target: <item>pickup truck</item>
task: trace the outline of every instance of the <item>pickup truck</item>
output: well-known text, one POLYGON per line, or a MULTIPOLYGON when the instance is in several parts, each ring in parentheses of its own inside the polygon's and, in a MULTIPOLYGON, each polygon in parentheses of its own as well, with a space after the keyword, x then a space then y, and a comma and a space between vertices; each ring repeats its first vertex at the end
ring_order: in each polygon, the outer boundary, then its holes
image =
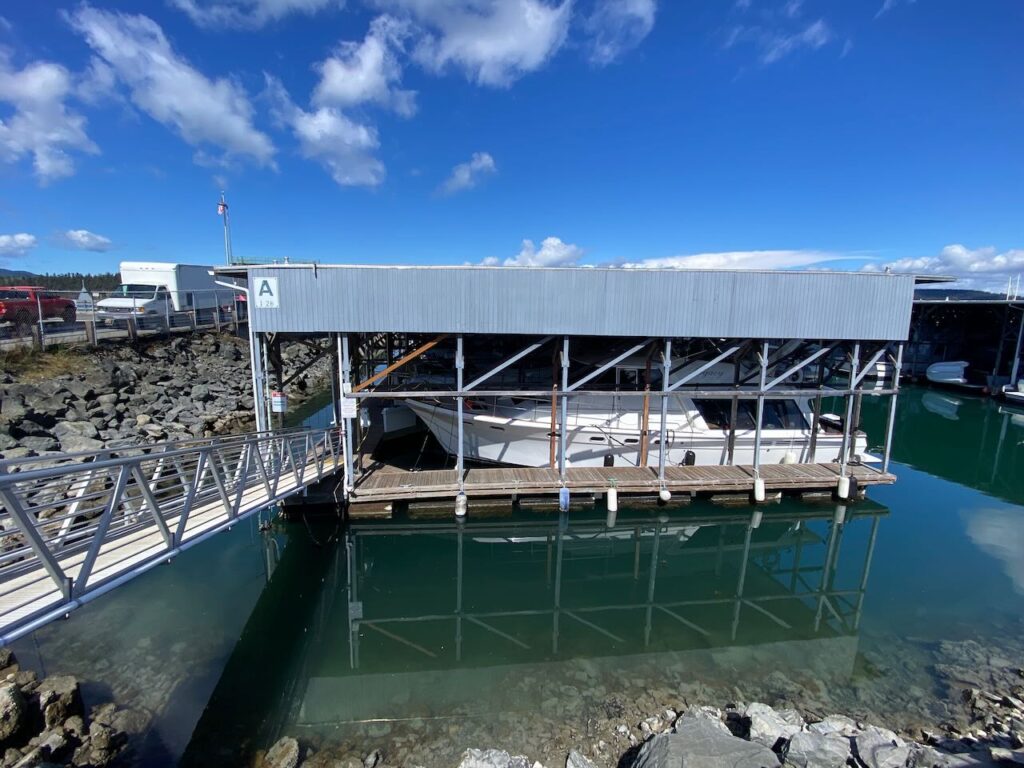
POLYGON ((33 323, 38 322, 41 309, 43 319, 57 318, 66 323, 74 323, 76 319, 76 305, 71 299, 65 298, 42 287, 28 286, 15 286, 13 287, 0 287, 0 322, 13 323, 20 332, 26 333, 33 323))

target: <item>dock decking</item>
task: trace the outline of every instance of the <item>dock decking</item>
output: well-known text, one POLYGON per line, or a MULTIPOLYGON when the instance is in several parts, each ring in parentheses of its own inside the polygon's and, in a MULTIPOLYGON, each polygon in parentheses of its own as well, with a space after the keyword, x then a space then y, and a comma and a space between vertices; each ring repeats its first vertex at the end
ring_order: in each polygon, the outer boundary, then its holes
MULTIPOLYGON (((655 494, 663 488, 676 492, 698 493, 703 492, 720 493, 751 492, 755 483, 753 466, 678 466, 665 468, 665 483, 659 482, 657 468, 631 467, 583 467, 566 469, 566 486, 572 491, 583 493, 604 493, 613 483, 620 493, 655 494)), ((351 497, 353 503, 448 498, 454 497, 459 491, 458 478, 455 469, 412 471, 374 462, 355 481, 351 497)), ((550 468, 471 468, 466 471, 464 485, 468 498, 507 497, 514 495, 557 494, 562 484, 558 472, 550 468)), ((820 464, 781 464, 760 466, 760 475, 768 492, 785 491, 827 491, 836 487, 840 472, 838 463, 820 464)), ((848 465, 847 472, 861 487, 895 483, 896 476, 861 465, 848 465)))

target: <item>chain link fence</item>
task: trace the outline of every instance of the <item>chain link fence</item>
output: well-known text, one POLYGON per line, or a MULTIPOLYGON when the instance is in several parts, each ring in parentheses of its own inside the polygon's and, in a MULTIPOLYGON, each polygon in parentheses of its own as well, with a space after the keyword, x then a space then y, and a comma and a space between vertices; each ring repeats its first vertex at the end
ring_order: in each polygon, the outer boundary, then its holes
POLYGON ((205 330, 229 330, 236 333, 247 320, 247 303, 244 294, 228 289, 175 291, 149 286, 121 286, 117 291, 58 291, 39 288, 0 287, 0 350, 24 346, 44 347, 61 344, 96 343, 102 340, 139 338, 205 330))

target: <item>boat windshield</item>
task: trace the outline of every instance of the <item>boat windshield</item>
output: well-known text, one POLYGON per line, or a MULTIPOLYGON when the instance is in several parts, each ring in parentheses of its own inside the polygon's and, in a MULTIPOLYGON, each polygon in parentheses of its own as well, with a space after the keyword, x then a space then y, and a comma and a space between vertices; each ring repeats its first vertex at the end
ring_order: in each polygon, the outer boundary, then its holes
MULTIPOLYGON (((777 400, 765 399, 762 429, 806 429, 807 421, 795 400, 777 400)), ((731 418, 732 402, 727 399, 695 399, 694 404, 710 429, 728 429, 731 418)), ((756 400, 740 400, 738 404, 736 429, 741 430, 751 430, 755 428, 757 410, 756 400)))
POLYGON ((151 297, 156 293, 157 286, 141 284, 124 284, 119 286, 116 290, 112 292, 111 297, 151 297))

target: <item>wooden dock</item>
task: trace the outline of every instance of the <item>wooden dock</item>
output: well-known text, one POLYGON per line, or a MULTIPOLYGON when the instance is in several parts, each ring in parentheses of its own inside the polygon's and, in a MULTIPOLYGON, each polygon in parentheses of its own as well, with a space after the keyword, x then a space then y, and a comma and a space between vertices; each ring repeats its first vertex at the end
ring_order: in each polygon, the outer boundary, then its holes
MULTIPOLYGON (((665 483, 659 482, 657 468, 631 467, 584 467, 567 469, 565 485, 573 492, 589 494, 604 493, 614 484, 620 494, 657 494, 663 487, 675 493, 736 493, 751 492, 755 483, 753 466, 678 466, 665 468, 665 483)), ((350 498, 353 503, 452 498, 460 491, 456 469, 412 471, 374 462, 356 479, 350 498)), ((562 484, 558 471, 548 468, 470 468, 465 473, 464 488, 468 498, 497 498, 524 495, 557 494, 562 484)), ((759 467, 767 492, 820 492, 835 489, 841 472, 838 463, 820 464, 778 464, 759 467)), ((846 473, 862 487, 895 483, 896 476, 861 465, 848 465, 846 473)))

